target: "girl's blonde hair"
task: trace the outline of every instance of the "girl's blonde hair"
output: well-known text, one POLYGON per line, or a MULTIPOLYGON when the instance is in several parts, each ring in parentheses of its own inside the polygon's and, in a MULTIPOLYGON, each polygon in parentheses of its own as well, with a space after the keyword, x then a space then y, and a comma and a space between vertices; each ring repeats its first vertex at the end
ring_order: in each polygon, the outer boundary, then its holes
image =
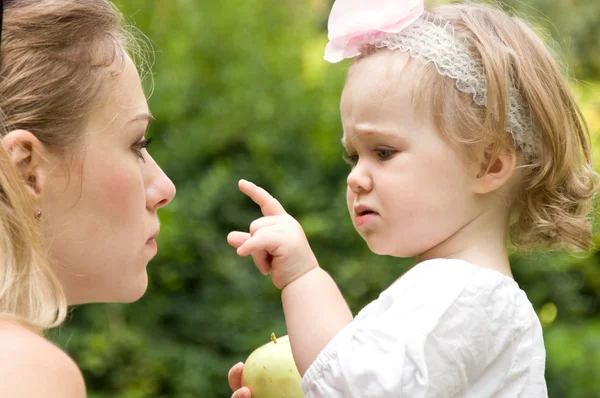
MULTIPOLYGON (((126 31, 122 16, 107 0, 14 0, 5 4, 0 51, 0 130, 3 135, 12 130, 21 129, 31 132, 50 150, 65 155, 83 141, 83 132, 89 114, 105 92, 104 83, 107 74, 115 71, 109 68, 117 59, 123 59, 124 51, 137 41, 126 31)), ((32 202, 25 188, 26 181, 13 164, 3 146, 0 151, 0 317, 16 320, 39 332, 62 323, 67 315, 67 300, 60 284, 48 260, 32 202)))
MULTIPOLYGON (((523 19, 512 16, 490 5, 466 3, 437 6, 428 11, 451 22, 457 36, 469 44, 472 56, 480 59, 485 69, 488 93, 487 107, 478 106, 471 95, 460 92, 456 87, 456 80, 439 75, 433 63, 425 64, 410 58, 408 66, 416 73, 414 99, 417 107, 425 106, 442 136, 463 151, 468 161, 488 167, 492 165, 500 152, 517 149, 513 139, 505 130, 507 120, 508 82, 512 82, 529 106, 534 124, 541 136, 539 156, 532 160, 520 157, 520 167, 523 172, 523 182, 514 206, 514 215, 510 225, 510 236, 514 246, 524 248, 576 248, 589 251, 592 241, 591 213, 593 196, 597 190, 597 175, 592 168, 591 141, 587 125, 568 84, 547 45, 523 19)), ((371 47, 363 53, 363 57, 377 50, 371 47)))

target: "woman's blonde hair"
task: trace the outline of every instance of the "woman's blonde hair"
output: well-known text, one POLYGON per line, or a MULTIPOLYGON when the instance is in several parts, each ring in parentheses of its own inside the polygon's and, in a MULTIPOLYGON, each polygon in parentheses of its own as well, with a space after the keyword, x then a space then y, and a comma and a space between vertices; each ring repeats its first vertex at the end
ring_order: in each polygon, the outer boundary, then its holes
MULTIPOLYGON (((14 0, 5 4, 0 51, 0 130, 4 134, 17 128, 31 132, 50 150, 65 155, 83 141, 82 133, 89 115, 104 93, 104 83, 106 75, 115 71, 108 67, 124 56, 124 50, 129 50, 138 42, 125 26, 122 15, 107 0, 14 0)), ((27 182, 13 164, 3 146, 0 155, 0 316, 21 322, 39 332, 62 323, 67 315, 67 301, 61 285, 49 263, 31 199, 25 189, 27 182)))
MULTIPOLYGON (((479 58, 485 69, 488 93, 487 107, 478 106, 471 95, 460 92, 456 87, 456 81, 438 73, 434 64, 424 64, 414 59, 409 60, 409 68, 416 73, 414 98, 416 106, 426 106, 438 131, 451 143, 457 146, 470 162, 490 167, 501 151, 518 150, 510 134, 506 133, 508 93, 508 82, 512 81, 530 109, 534 125, 541 135, 539 156, 530 161, 521 156, 519 166, 523 172, 523 183, 515 202, 510 228, 510 236, 514 246, 524 248, 576 248, 589 251, 592 241, 591 213, 593 197, 598 188, 597 175, 592 168, 591 143, 588 127, 566 80, 549 48, 524 19, 512 16, 490 5, 465 3, 439 6, 429 9, 431 13, 444 18, 451 23, 457 36, 469 44, 473 57, 479 58)), ((363 57, 379 50, 371 47, 363 52, 363 57)))

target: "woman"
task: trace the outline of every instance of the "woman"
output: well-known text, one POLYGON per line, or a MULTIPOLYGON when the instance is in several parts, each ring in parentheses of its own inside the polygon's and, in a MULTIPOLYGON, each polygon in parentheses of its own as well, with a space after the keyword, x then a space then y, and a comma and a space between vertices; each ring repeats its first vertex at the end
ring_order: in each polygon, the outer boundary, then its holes
POLYGON ((0 119, 2 147, 0 155, 0 341, 0 397, 85 397, 85 384, 77 365, 61 350, 43 337, 43 330, 59 325, 65 318, 67 305, 95 302, 132 302, 141 297, 147 288, 146 266, 157 251, 155 239, 159 232, 158 210, 168 204, 175 195, 175 186, 145 150, 151 140, 144 136, 151 117, 138 72, 130 56, 136 41, 125 29, 121 14, 106 0, 4 0, 0 63, 0 119))

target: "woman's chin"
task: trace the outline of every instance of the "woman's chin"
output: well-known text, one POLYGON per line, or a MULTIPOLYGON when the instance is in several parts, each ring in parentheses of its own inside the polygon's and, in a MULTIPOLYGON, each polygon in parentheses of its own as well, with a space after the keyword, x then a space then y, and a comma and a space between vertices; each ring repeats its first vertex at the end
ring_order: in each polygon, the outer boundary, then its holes
POLYGON ((116 302, 127 303, 132 303, 141 299, 147 290, 148 284, 148 277, 146 272, 144 272, 143 276, 135 283, 130 286, 130 289, 124 290, 126 291, 121 292, 121 296, 119 300, 116 300, 116 302))
POLYGON ((117 285, 113 283, 112 288, 106 289, 100 292, 96 292, 93 296, 85 297, 81 297, 77 300, 73 301, 69 300, 69 305, 77 305, 91 303, 132 303, 141 299, 147 290, 148 284, 148 277, 146 271, 134 281, 125 285, 121 284, 117 285))

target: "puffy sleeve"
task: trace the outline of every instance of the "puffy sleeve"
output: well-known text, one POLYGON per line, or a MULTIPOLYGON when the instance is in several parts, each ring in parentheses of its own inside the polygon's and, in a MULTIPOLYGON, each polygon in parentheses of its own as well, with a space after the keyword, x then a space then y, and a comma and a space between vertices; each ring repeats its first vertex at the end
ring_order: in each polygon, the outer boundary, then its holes
POLYGON ((517 351, 522 341, 526 341, 532 330, 531 306, 525 294, 513 280, 498 273, 456 260, 433 260, 419 264, 413 268, 370 304, 325 347, 303 376, 302 385, 306 398, 329 397, 435 397, 466 396, 491 396, 511 383, 519 383, 526 378, 530 367, 519 363, 517 355, 528 355, 517 351))

